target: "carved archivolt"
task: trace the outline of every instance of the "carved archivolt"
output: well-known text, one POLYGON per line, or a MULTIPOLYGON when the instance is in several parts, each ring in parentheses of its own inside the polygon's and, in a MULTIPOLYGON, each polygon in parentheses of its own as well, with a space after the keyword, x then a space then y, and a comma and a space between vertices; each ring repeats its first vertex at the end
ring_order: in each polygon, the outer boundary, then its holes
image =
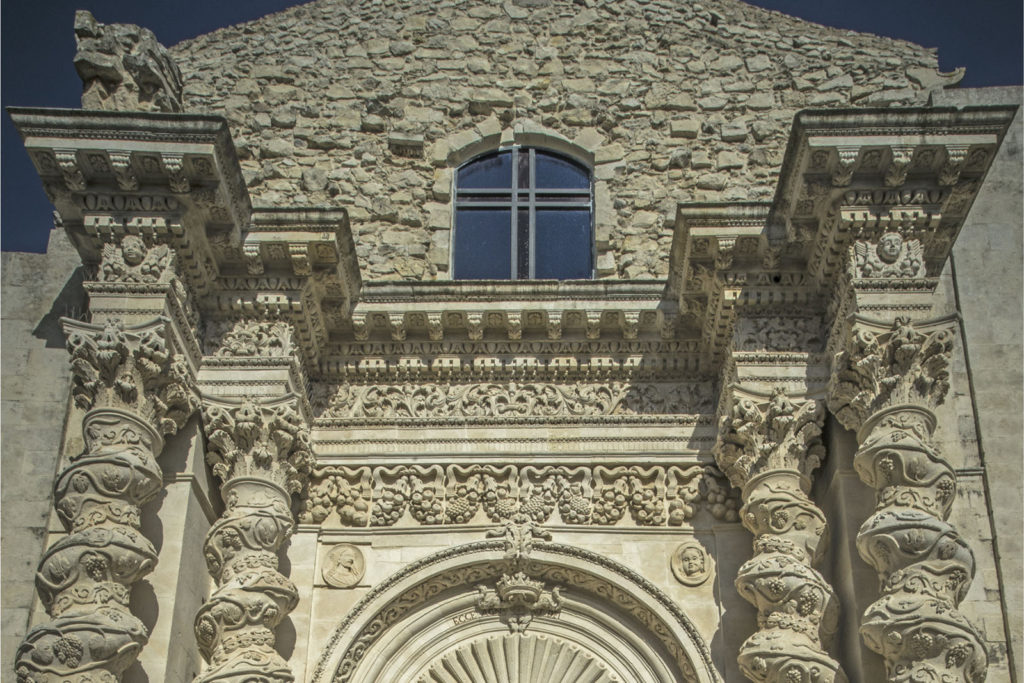
POLYGON ((367 467, 318 467, 313 474, 300 520, 307 523, 322 523, 335 513, 341 526, 392 526, 399 523, 432 525, 504 522, 521 513, 539 524, 560 521, 564 524, 609 526, 621 523, 642 526, 678 526, 692 519, 701 508, 720 521, 738 521, 739 501, 723 475, 713 467, 699 464, 687 467, 593 466, 546 466, 438 465, 424 466, 403 465, 367 467))
POLYGON ((710 387, 689 383, 613 382, 575 383, 527 382, 457 384, 428 382, 418 383, 355 385, 349 384, 323 385, 313 396, 313 405, 321 420, 438 418, 466 420, 481 419, 547 418, 568 420, 584 417, 661 415, 684 415, 711 411, 712 407, 710 387))
POLYGON ((975 570, 974 554, 955 528, 946 521, 956 495, 956 475, 931 439, 937 424, 932 408, 942 402, 948 386, 948 369, 954 335, 951 320, 941 320, 916 326, 901 318, 889 329, 867 320, 854 319, 848 346, 835 357, 830 404, 847 427, 857 429, 858 449, 853 463, 862 480, 876 490, 876 509, 858 531, 857 546, 861 557, 878 571, 882 596, 865 611, 860 632, 869 648, 884 656, 890 681, 926 680, 976 683, 984 680, 988 662, 984 642, 978 630, 956 609, 966 594, 975 570))
MULTIPOLYGON (((582 656, 571 658, 594 678, 557 677, 537 680, 618 680, 638 683, 717 682, 708 651, 693 626, 670 598, 633 572, 596 554, 551 542, 532 541, 529 552, 513 561, 509 541, 493 540, 458 546, 416 561, 375 588, 353 608, 333 634, 311 677, 314 682, 357 683, 379 680, 435 680, 429 676, 458 650, 482 638, 511 656, 517 651, 503 648, 509 638, 518 638, 520 648, 533 638, 547 644, 547 652, 533 661, 541 672, 558 661, 548 657, 552 651, 570 657, 574 650, 562 648, 561 642, 572 641, 582 656), (501 619, 502 601, 479 603, 492 594, 478 585, 517 584, 516 578, 506 578, 511 566, 519 566, 530 581, 539 582, 539 596, 548 595, 543 608, 533 613, 526 632, 509 635, 507 623, 501 619), (584 615, 576 606, 580 600, 591 606, 584 615), (608 613, 594 614, 595 604, 608 613), (608 678, 596 676, 601 670, 608 678)), ((491 679, 477 675, 455 680, 488 683, 491 679)), ((476 656, 468 649, 463 656, 476 656)))

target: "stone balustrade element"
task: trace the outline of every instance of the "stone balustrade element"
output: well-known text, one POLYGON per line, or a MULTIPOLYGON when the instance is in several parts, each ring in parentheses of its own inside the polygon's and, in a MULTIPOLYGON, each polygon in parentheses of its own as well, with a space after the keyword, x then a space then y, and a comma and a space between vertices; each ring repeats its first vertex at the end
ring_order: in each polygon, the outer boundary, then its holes
POLYGON ((209 445, 208 460, 222 483, 221 493, 227 509, 211 528, 205 545, 206 564, 218 587, 196 616, 195 631, 201 652, 211 666, 195 680, 205 683, 216 681, 294 681, 294 677, 284 659, 274 650, 276 626, 297 606, 298 592, 294 584, 279 572, 277 552, 293 532, 294 522, 290 509, 290 495, 299 491, 312 463, 308 426, 296 410, 296 397, 290 396, 273 400, 246 399, 233 401, 212 398, 204 401, 204 423, 209 445))
POLYGON ((735 583, 740 594, 758 608, 758 630, 742 644, 738 658, 740 668, 750 680, 759 682, 813 681, 823 683, 844 683, 848 680, 837 662, 825 650, 838 625, 838 609, 833 590, 814 567, 823 554, 827 541, 827 523, 823 513, 808 497, 811 481, 810 476, 820 463, 825 451, 820 439, 824 415, 824 402, 813 398, 789 398, 780 386, 768 398, 733 387, 725 399, 726 413, 722 416, 715 454, 720 467, 742 492, 741 522, 754 536, 754 556, 741 566, 735 583))
POLYGON ((948 369, 955 336, 952 319, 943 319, 915 325, 900 316, 889 326, 852 315, 845 345, 836 355, 830 383, 829 407, 846 427, 857 431, 858 450, 853 463, 861 479, 876 490, 876 508, 858 532, 857 545, 861 557, 878 571, 882 596, 865 611, 860 633, 868 647, 884 657, 890 682, 927 680, 976 683, 986 679, 987 657, 981 635, 956 608, 966 595, 975 567, 973 553, 956 529, 946 521, 956 495, 956 474, 932 441, 937 419, 932 409, 942 402, 948 389, 948 369))
POLYGON ((99 325, 64 320, 74 382, 73 395, 76 405, 86 411, 82 425, 85 451, 70 458, 70 464, 58 475, 54 492, 57 515, 69 534, 46 550, 36 577, 37 588, 51 620, 32 629, 17 651, 16 668, 19 682, 78 681, 116 681, 135 660, 149 637, 145 625, 130 611, 131 586, 155 567, 158 553, 140 529, 140 508, 162 490, 162 472, 156 460, 164 445, 164 437, 181 427, 198 405, 191 375, 182 357, 168 344, 169 320, 160 318, 144 325, 126 326, 116 318, 99 325))

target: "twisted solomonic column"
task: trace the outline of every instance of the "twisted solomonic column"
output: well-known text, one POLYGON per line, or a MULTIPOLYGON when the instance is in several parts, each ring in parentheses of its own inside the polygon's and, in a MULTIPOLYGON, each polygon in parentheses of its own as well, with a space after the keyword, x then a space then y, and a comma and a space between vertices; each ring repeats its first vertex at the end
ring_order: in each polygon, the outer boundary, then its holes
POLYGON ((861 479, 876 490, 876 511, 860 528, 856 542, 860 556, 880 573, 881 597, 866 610, 860 631, 868 647, 885 657, 889 681, 981 682, 986 677, 987 657, 981 636, 957 609, 966 593, 975 569, 973 553, 954 527, 946 521, 956 495, 956 475, 931 440, 937 422, 932 408, 942 402, 948 389, 948 369, 954 338, 953 320, 946 319, 916 326, 901 317, 891 327, 854 317, 844 348, 836 354, 830 385, 829 408, 846 427, 857 431, 858 450, 853 463, 861 479))
POLYGON ((274 400, 246 399, 235 403, 213 399, 204 400, 204 422, 209 444, 208 460, 222 482, 221 493, 227 509, 210 529, 205 546, 206 564, 218 587, 196 616, 195 631, 200 650, 211 666, 195 679, 204 683, 257 681, 264 683, 295 680, 286 662, 274 648, 276 627, 298 603, 298 591, 292 582, 278 572, 278 550, 294 530, 290 495, 299 491, 312 463, 308 427, 298 412, 294 395, 274 400))
POLYGON ((181 355, 168 348, 168 320, 158 319, 148 324, 126 327, 118 319, 96 325, 64 320, 74 382, 73 394, 76 405, 86 411, 82 426, 85 447, 56 478, 55 503, 58 516, 69 534, 46 550, 36 576, 37 588, 51 620, 32 629, 17 651, 16 666, 18 683, 114 682, 136 659, 148 636, 145 626, 128 608, 132 584, 153 570, 158 557, 153 545, 140 531, 140 507, 160 493, 163 475, 156 459, 163 447, 164 437, 181 427, 198 405, 189 368, 181 355))
POLYGON ((823 554, 827 541, 827 526, 824 514, 808 497, 811 473, 817 468, 825 451, 820 438, 824 415, 823 400, 790 398, 779 388, 769 398, 734 388, 726 400, 727 413, 722 416, 715 453, 719 466, 742 492, 744 504, 740 514, 743 525, 754 534, 754 557, 741 566, 736 582, 739 593, 758 608, 758 630, 742 644, 738 658, 740 668, 751 681, 770 683, 845 683, 847 679, 838 662, 828 656, 825 648, 838 626, 838 609, 833 590, 814 567, 823 554))

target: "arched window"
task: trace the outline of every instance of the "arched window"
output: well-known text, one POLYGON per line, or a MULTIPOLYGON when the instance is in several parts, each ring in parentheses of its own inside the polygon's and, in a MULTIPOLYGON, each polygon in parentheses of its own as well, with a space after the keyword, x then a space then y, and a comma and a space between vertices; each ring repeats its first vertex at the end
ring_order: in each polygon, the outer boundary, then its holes
POLYGON ((589 170, 578 162, 545 150, 517 146, 478 157, 462 166, 456 176, 453 264, 455 279, 584 279, 593 277, 592 185, 589 170))

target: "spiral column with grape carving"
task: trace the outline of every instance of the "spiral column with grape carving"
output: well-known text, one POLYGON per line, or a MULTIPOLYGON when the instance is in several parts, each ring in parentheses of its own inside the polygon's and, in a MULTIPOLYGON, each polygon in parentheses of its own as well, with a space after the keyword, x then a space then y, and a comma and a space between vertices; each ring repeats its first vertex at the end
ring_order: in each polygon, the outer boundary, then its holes
POLYGON ((779 387, 769 397, 733 387, 723 399, 723 410, 715 453, 718 464, 742 494, 744 504, 740 514, 743 525, 754 534, 754 556, 741 566, 735 583, 740 594, 758 609, 758 630, 741 645, 737 663, 748 679, 761 683, 844 683, 848 680, 837 662, 825 650, 838 625, 838 608, 832 588, 814 567, 821 558, 827 542, 827 524, 824 514, 808 497, 812 472, 818 467, 825 452, 820 438, 824 415, 824 401, 811 398, 791 398, 779 387))
POLYGON ((200 682, 293 681, 294 677, 287 663, 275 649, 275 629, 299 602, 295 585, 278 571, 278 551, 294 530, 290 496, 300 490, 312 463, 308 426, 299 413, 294 395, 274 400, 251 398, 234 401, 208 399, 204 401, 204 422, 209 445, 208 460, 222 482, 221 493, 227 509, 209 531, 204 549, 207 566, 218 587, 196 616, 195 631, 200 650, 210 667, 195 679, 200 682))
POLYGON ((111 682, 120 680, 122 673, 135 661, 148 638, 147 628, 128 608, 132 585, 154 569, 158 557, 154 546, 141 531, 140 508, 161 491, 163 474, 156 460, 163 447, 164 437, 178 430, 198 406, 191 373, 183 357, 172 349, 168 339, 169 320, 161 319, 142 325, 126 326, 118 319, 108 319, 102 326, 64 320, 74 382, 73 397, 78 407, 86 411, 81 426, 86 448, 56 477, 55 504, 59 519, 69 534, 46 550, 36 576, 37 589, 51 619, 31 630, 17 651, 16 668, 19 683, 111 682))
POLYGON ((888 680, 894 682, 939 681, 980 683, 986 677, 987 657, 981 635, 958 610, 975 572, 974 554, 955 528, 947 520, 957 492, 956 474, 932 440, 937 423, 933 408, 942 402, 948 390, 948 368, 955 337, 952 319, 916 324, 901 316, 891 326, 855 316, 850 318, 845 346, 836 353, 830 384, 829 407, 844 426, 857 432, 858 449, 853 463, 861 479, 876 490, 876 509, 860 528, 856 542, 861 557, 878 571, 882 596, 865 611, 860 630, 866 646, 885 657, 888 680))

